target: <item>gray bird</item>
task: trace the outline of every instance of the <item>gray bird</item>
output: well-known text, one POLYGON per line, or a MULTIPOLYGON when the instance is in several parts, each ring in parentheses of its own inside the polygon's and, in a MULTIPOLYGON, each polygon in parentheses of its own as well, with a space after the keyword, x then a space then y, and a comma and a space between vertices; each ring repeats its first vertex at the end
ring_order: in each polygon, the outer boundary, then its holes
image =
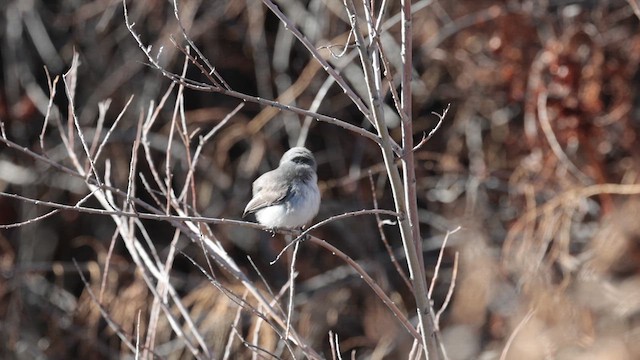
POLYGON ((313 154, 307 149, 303 147, 294 147, 284 153, 277 168, 264 174, 254 181, 252 190, 253 196, 244 210, 243 217, 250 213, 255 213, 256 218, 259 223, 273 229, 280 228, 292 229, 300 228, 312 220, 318 212, 320 203, 320 194, 317 184, 316 164, 313 154))

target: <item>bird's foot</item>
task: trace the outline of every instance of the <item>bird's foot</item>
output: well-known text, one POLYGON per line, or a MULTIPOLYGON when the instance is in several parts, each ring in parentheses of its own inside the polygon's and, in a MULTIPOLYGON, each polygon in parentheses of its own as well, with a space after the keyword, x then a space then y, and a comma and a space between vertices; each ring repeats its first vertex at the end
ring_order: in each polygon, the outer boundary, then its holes
POLYGON ((295 229, 299 232, 297 236, 298 238, 299 236, 299 241, 305 241, 309 239, 310 237, 310 235, 308 233, 303 235, 305 228, 304 226, 301 227, 297 229, 295 229))

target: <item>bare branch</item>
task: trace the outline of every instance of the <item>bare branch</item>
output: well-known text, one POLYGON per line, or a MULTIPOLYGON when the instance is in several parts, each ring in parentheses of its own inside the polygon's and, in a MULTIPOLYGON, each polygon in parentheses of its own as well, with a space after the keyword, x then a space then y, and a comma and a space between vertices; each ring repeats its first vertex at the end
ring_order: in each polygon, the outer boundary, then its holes
MULTIPOLYGON (((381 239, 390 258, 396 270, 396 272, 400 275, 408 289, 412 289, 412 285, 411 283, 398 261, 391 246, 388 241, 383 228, 384 224, 379 214, 375 214, 378 229, 381 239)), ((375 189, 373 178, 371 171, 369 171, 368 174, 370 183, 374 209, 378 209, 378 202, 375 189)))
POLYGON ((309 52, 322 66, 325 70, 345 92, 366 118, 370 119, 370 111, 364 103, 362 99, 356 94, 346 82, 341 75, 337 73, 329 63, 320 55, 316 49, 310 42, 297 28, 279 9, 271 0, 263 0, 263 2, 283 23, 286 28, 302 43, 309 52))
POLYGON ((276 263, 288 248, 298 242, 304 239, 310 231, 314 230, 331 222, 339 220, 350 217, 365 215, 378 214, 382 214, 394 216, 399 217, 401 214, 388 210, 383 210, 376 209, 372 210, 364 210, 349 212, 333 216, 317 223, 302 232, 293 240, 288 244, 283 249, 270 264, 272 265, 276 263))
POLYGON ((385 292, 366 272, 359 264, 350 257, 334 246, 324 240, 310 235, 310 241, 324 248, 329 251, 335 256, 339 257, 344 261, 359 274, 381 300, 392 312, 409 333, 416 339, 421 339, 421 336, 415 328, 411 324, 403 313, 388 296, 385 292))
MULTIPOLYGON (((128 29, 138 44, 140 48, 145 54, 150 63, 150 66, 161 72, 165 76, 175 83, 179 83, 190 89, 207 92, 213 92, 266 106, 270 106, 281 110, 290 111, 305 116, 309 116, 319 121, 326 122, 356 133, 369 139, 379 144, 380 140, 378 136, 364 129, 333 117, 320 114, 293 106, 284 104, 274 101, 252 96, 242 93, 213 85, 209 85, 191 80, 170 72, 163 68, 154 58, 151 54, 151 49, 144 46, 142 41, 133 28, 135 24, 130 22, 125 0, 123 0, 125 19, 128 29)), ((195 59, 191 58, 193 63, 195 59)))

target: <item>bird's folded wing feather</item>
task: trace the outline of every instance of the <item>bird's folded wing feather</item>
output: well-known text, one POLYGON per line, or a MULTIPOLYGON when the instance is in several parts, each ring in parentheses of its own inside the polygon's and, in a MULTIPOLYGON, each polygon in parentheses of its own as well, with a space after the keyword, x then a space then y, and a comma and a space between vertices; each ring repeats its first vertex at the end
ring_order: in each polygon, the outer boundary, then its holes
POLYGON ((243 216, 249 213, 252 213, 266 207, 279 204, 285 201, 290 192, 290 188, 285 181, 281 181, 278 177, 277 174, 272 171, 264 174, 257 179, 253 184, 253 197, 244 210, 243 216))

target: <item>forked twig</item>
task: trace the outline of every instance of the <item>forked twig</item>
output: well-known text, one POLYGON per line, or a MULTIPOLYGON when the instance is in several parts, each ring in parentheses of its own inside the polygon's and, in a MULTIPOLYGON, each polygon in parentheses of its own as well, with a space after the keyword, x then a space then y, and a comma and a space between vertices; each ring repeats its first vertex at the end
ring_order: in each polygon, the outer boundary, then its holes
POLYGON ((450 236, 460 230, 462 226, 459 226, 453 230, 447 232, 445 236, 441 245, 437 260, 434 271, 434 275, 431 282, 429 289, 429 298, 431 298, 438 276, 445 248, 448 240, 450 236))

